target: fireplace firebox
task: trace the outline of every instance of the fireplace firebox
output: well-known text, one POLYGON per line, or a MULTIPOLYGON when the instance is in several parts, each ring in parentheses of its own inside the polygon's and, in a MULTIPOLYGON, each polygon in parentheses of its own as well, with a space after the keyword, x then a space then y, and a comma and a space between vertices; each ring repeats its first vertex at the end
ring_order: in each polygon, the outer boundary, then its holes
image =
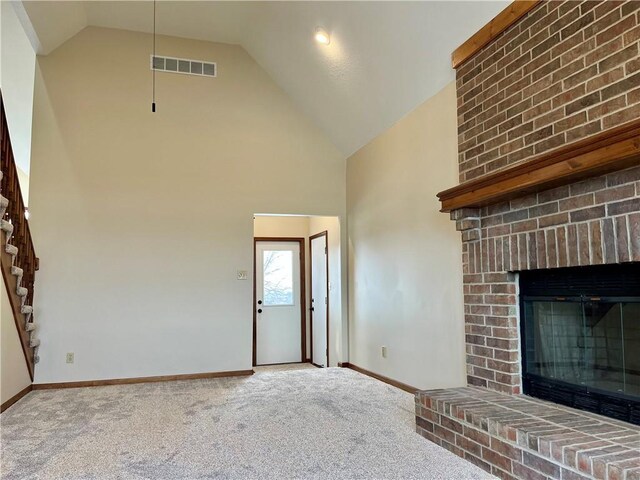
POLYGON ((640 263, 524 271, 520 273, 521 328, 523 380, 524 394, 634 423, 640 425, 640 263))

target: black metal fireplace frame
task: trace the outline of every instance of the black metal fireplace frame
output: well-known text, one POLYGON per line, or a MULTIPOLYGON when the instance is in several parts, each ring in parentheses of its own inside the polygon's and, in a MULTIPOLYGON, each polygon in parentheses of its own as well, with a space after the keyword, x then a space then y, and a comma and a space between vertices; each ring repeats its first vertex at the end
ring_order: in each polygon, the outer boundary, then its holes
POLYGON ((622 393, 569 383, 561 380, 547 378, 527 371, 527 361, 525 303, 532 300, 543 301, 584 302, 592 301, 611 302, 640 302, 640 264, 630 264, 539 270, 520 272, 520 291, 526 293, 520 296, 520 343, 523 393, 528 395, 571 407, 596 413, 640 425, 640 398, 622 393), (614 293, 618 295, 605 295, 614 293))

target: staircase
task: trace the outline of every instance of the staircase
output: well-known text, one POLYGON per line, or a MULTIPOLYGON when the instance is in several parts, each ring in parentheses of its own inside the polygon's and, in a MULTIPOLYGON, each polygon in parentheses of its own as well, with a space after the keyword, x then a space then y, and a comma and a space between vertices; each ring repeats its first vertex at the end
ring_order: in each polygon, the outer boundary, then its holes
POLYGON ((10 139, 2 94, 0 93, 0 214, 0 265, 23 350, 31 379, 33 380, 35 364, 39 362, 38 349, 41 341, 36 338, 37 329, 33 313, 33 296, 35 273, 39 267, 32 240, 28 222, 25 214, 26 210, 21 191, 10 139))

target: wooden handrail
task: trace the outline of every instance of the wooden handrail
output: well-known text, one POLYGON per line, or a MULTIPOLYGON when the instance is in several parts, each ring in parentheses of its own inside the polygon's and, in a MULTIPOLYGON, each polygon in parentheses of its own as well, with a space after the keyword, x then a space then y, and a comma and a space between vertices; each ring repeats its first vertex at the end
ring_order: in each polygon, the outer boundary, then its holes
MULTIPOLYGON (((36 256, 28 221, 25 215, 26 207, 20 187, 17 169, 11 143, 2 92, 0 90, 0 170, 3 174, 0 184, 0 193, 10 201, 3 219, 13 224, 13 233, 9 242, 18 248, 18 253, 13 264, 23 270, 23 276, 21 285, 28 289, 25 305, 33 305, 35 273, 39 267, 39 261, 36 256)), ((25 330, 22 319, 19 323, 18 318, 22 318, 19 301, 14 291, 9 291, 9 296, 25 356, 27 360, 29 371, 33 379, 34 356, 32 349, 29 345, 29 334, 25 330)), ((11 264, 10 256, 5 252, 4 235, 3 232, 0 256, 2 263, 2 273, 9 290, 15 290, 15 281, 10 274, 11 264)))

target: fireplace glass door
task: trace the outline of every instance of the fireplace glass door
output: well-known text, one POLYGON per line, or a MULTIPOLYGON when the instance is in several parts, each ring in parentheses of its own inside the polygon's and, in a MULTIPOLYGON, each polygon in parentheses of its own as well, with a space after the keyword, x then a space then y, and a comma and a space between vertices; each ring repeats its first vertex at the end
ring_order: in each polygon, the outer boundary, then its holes
MULTIPOLYGON (((593 293, 598 290, 598 285, 587 286, 584 279, 564 285, 558 279, 558 272, 554 272, 555 277, 545 285, 543 281, 521 281, 521 302, 523 370, 523 383, 525 393, 572 406, 589 410, 636 423, 640 422, 640 290, 634 295, 627 295, 635 290, 623 285, 619 290, 624 296, 599 296, 593 293)), ((608 287, 603 290, 608 293, 614 292, 608 287)), ((601 277, 598 284, 603 286, 601 277)))
POLYGON ((529 297, 525 299, 527 326, 526 344, 527 372, 542 377, 614 393, 640 396, 640 299, 607 299, 565 298, 561 300, 539 299, 529 297))

